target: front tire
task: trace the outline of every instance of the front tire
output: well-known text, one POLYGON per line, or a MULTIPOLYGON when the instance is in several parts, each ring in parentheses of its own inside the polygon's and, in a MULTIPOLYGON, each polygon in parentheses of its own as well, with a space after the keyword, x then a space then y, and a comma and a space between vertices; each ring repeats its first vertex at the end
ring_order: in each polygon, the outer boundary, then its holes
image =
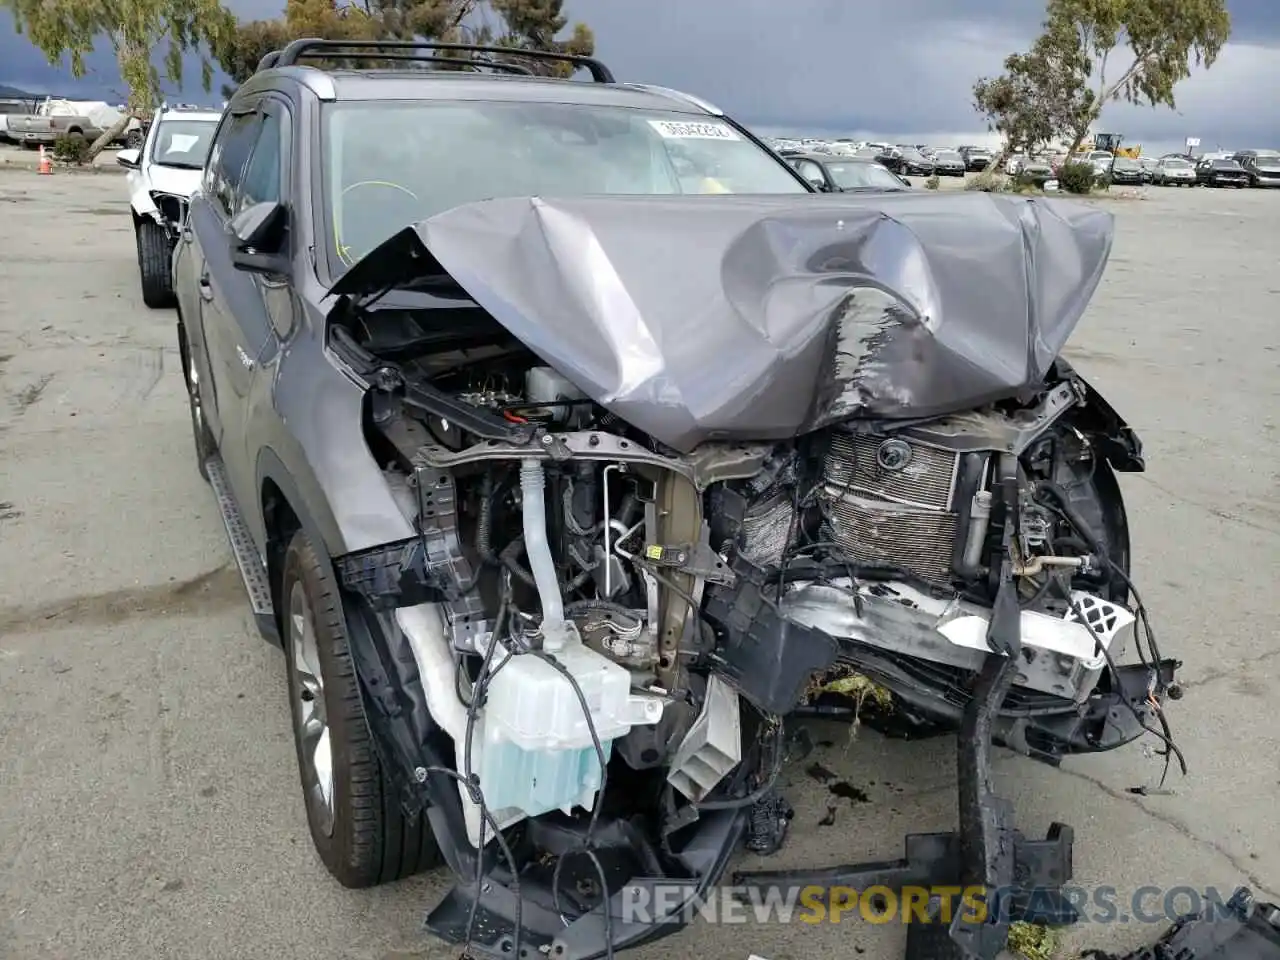
POLYGON ((363 709, 360 690, 349 650, 341 604, 328 565, 303 532, 295 533, 283 558, 280 600, 293 730, 308 823, 315 848, 328 871, 346 888, 365 888, 407 877, 439 863, 439 851, 425 814, 406 817, 394 789, 383 774, 363 709))
POLYGON ((171 307, 174 303, 171 258, 172 252, 166 232, 159 224, 149 220, 143 220, 137 224, 136 235, 139 267, 143 300, 148 307, 155 309, 171 307))

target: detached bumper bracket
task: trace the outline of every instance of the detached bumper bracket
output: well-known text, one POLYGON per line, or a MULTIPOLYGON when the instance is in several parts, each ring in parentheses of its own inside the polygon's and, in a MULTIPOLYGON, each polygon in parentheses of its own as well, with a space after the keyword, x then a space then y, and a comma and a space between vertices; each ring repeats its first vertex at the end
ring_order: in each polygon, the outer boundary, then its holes
POLYGON ((846 887, 858 890, 881 886, 900 891, 907 887, 981 889, 985 911, 972 912, 958 893, 944 906, 941 895, 931 895, 927 905, 928 922, 916 920, 908 925, 906 960, 993 960, 1006 945, 1010 923, 1021 919, 1054 926, 1076 923, 1079 913, 1061 891, 1072 876, 1073 831, 1067 824, 1053 823, 1044 840, 1028 840, 1014 828, 1012 803, 994 794, 990 774, 991 722, 1010 685, 1016 664, 1013 657, 992 655, 979 675, 957 737, 959 832, 907 835, 904 859, 847 865, 811 871, 742 872, 734 876, 734 884, 749 887, 846 887))

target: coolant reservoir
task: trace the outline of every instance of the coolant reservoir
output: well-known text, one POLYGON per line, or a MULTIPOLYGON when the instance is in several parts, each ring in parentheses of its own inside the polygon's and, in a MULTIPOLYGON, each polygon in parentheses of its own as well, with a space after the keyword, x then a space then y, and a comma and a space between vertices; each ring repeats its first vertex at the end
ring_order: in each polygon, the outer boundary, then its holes
MULTIPOLYGON (((568 814, 575 805, 590 809, 601 780, 601 769, 582 706, 570 682, 549 664, 529 653, 513 656, 491 677, 485 701, 479 783, 488 809, 515 808, 532 817, 555 810, 568 814)), ((614 741, 635 725, 656 723, 661 718, 664 703, 658 698, 631 696, 629 671, 574 640, 552 654, 579 683, 607 761, 614 741)))

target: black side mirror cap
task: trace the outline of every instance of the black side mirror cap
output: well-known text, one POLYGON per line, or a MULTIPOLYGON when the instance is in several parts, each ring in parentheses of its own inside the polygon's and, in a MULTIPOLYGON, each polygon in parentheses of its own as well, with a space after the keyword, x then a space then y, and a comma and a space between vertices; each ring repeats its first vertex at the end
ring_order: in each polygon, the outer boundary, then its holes
POLYGON ((270 274, 274 275, 286 273, 288 266, 288 258, 278 253, 263 253, 241 250, 234 250, 231 257, 232 263, 235 268, 249 273, 270 274))
POLYGON ((230 231, 235 239, 236 245, 242 249, 263 250, 272 250, 280 241, 285 212, 283 205, 274 201, 263 201, 241 210, 230 222, 230 231))

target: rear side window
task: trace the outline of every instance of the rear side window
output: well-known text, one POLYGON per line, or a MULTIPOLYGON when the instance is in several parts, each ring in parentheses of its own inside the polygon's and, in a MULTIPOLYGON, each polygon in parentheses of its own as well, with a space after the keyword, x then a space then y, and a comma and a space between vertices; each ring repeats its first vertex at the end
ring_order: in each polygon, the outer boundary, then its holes
POLYGON ((256 112, 230 116, 219 131, 211 148, 207 178, 207 193, 225 215, 230 215, 235 207, 235 200, 254 141, 261 115, 256 112))

